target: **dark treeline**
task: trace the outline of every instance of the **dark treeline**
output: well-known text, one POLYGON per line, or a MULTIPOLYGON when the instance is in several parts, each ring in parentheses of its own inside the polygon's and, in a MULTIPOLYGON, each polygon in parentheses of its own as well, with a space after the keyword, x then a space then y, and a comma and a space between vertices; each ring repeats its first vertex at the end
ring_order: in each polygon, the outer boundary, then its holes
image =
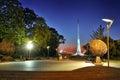
POLYGON ((28 8, 23 8, 21 3, 17 0, 0 0, 0 54, 2 57, 5 56, 12 56, 16 58, 22 56, 26 57, 27 50, 26 45, 28 41, 32 41, 32 42, 34 45, 33 49, 31 51, 31 55, 35 57, 43 56, 47 56, 47 46, 50 46, 50 56, 56 56, 56 50, 59 45, 60 44, 65 42, 64 36, 59 34, 56 30, 55 28, 49 27, 46 23, 45 19, 43 17, 39 16, 32 10, 28 8))

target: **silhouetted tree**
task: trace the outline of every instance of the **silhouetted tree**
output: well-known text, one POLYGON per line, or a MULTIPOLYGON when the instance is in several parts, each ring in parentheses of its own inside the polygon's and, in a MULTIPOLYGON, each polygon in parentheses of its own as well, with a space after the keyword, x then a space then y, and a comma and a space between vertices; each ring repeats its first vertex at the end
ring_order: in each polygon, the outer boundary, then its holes
POLYGON ((100 24, 100 28, 99 26, 95 32, 94 30, 92 35, 90 35, 92 39, 98 39, 102 40, 104 37, 104 29, 100 24))
POLYGON ((61 44, 65 42, 64 36, 59 34, 56 30, 57 29, 51 28, 48 29, 51 31, 51 37, 49 42, 48 43, 49 47, 50 45, 51 54, 49 55, 54 56, 56 56, 56 49, 58 48, 59 44, 61 44))
POLYGON ((120 58, 120 40, 115 40, 114 43, 115 41, 116 49, 116 54, 114 55, 116 58, 120 58))

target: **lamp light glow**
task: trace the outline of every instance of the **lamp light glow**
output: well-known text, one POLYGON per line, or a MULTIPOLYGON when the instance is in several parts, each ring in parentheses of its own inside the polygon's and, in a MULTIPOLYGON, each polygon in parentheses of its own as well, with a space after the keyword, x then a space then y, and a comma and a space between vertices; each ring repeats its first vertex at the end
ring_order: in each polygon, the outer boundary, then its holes
POLYGON ((27 47, 29 50, 32 49, 33 46, 32 41, 29 41, 27 45, 27 47))
POLYGON ((51 48, 49 47, 51 46, 47 46, 47 49, 51 48))
POLYGON ((102 19, 103 21, 108 22, 113 22, 115 20, 111 19, 102 19))

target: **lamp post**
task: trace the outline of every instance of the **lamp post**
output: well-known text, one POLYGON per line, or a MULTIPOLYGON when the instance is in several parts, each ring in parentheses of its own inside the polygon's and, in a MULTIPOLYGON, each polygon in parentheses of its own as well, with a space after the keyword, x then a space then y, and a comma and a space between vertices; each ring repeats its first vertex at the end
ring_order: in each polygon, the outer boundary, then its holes
POLYGON ((33 47, 32 41, 30 41, 26 44, 28 45, 26 46, 28 50, 28 57, 30 60, 30 54, 31 50, 33 47))
POLYGON ((48 59, 49 57, 49 50, 50 46, 47 46, 48 54, 48 59))
POLYGON ((109 50, 109 32, 110 28, 114 21, 113 19, 102 19, 103 21, 108 22, 111 24, 107 25, 107 45, 108 51, 107 55, 108 63, 108 68, 109 66, 109 61, 110 57, 109 50))

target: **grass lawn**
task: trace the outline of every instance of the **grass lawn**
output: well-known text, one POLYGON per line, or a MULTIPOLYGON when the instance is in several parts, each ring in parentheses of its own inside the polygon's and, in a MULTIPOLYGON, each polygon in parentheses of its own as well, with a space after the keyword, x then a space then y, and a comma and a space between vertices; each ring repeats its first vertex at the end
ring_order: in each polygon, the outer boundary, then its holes
POLYGON ((104 66, 94 66, 90 67, 86 67, 78 69, 71 71, 0 71, 0 80, 120 80, 120 68, 116 68, 110 67, 109 68, 104 66))
MULTIPOLYGON (((109 63, 110 67, 120 68, 120 60, 110 60, 109 63)), ((103 63, 103 66, 108 66, 108 62, 107 61, 103 63)))

